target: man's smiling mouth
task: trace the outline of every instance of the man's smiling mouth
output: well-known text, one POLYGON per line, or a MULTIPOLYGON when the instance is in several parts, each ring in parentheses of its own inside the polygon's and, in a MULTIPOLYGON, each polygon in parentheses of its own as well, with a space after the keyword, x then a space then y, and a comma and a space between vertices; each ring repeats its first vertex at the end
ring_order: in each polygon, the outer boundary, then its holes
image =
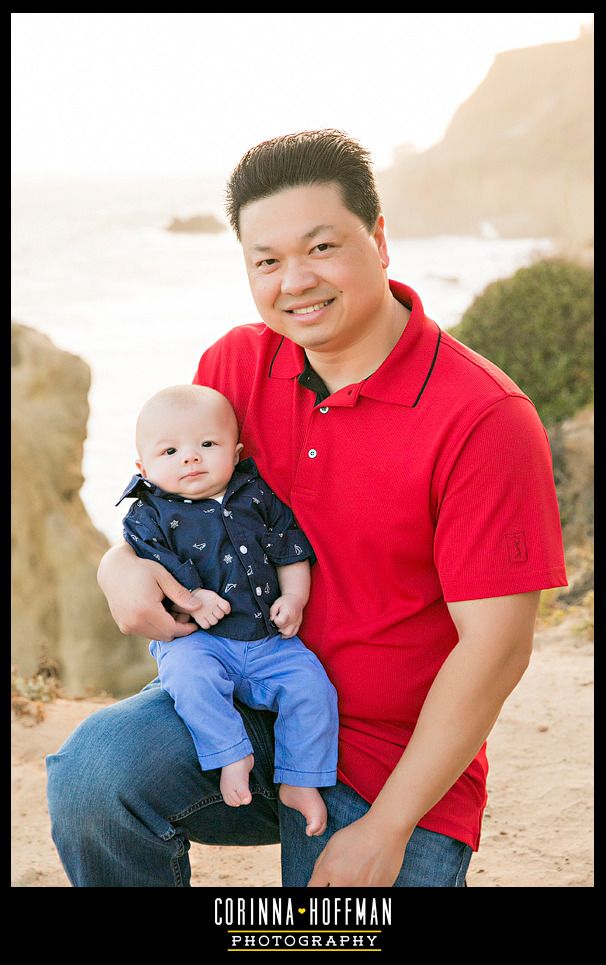
POLYGON ((288 313, 298 315, 303 315, 312 313, 321 309, 332 303, 335 299, 330 299, 316 303, 312 305, 293 309, 285 309, 288 313))

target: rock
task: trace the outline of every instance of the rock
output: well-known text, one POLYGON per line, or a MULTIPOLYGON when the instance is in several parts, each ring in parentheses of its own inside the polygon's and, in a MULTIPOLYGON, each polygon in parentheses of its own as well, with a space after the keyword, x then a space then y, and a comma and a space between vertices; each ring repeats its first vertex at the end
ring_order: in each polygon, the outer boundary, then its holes
POLYGON ((186 219, 174 218, 166 230, 173 232, 190 233, 218 233, 226 230, 224 225, 213 214, 195 215, 186 219))
POLYGON ((587 407, 580 410, 573 416, 552 428, 549 435, 559 504, 566 545, 584 545, 592 542, 594 534, 594 407, 587 407))
POLYGON ((498 237, 552 237, 567 256, 591 257, 593 238, 593 30, 586 30, 577 40, 508 51, 498 55, 482 84, 456 112, 441 142, 418 154, 403 153, 392 167, 377 176, 389 230, 395 236, 428 236, 442 234, 481 234, 483 225, 498 237))
POLYGON ((585 407, 570 418, 550 429, 549 436, 565 546, 569 586, 558 594, 558 600, 565 603, 579 603, 594 587, 593 548, 594 526, 594 407, 585 407))
POLYGON ((119 633, 95 577, 99 560, 110 544, 93 525, 78 494, 83 481, 81 466, 88 414, 89 368, 82 359, 57 348, 47 337, 27 326, 11 323, 12 392, 12 512, 11 535, 12 561, 12 662, 23 676, 34 676, 41 666, 56 666, 65 695, 80 696, 105 691, 117 697, 133 693, 155 676, 155 667, 144 640, 119 633))

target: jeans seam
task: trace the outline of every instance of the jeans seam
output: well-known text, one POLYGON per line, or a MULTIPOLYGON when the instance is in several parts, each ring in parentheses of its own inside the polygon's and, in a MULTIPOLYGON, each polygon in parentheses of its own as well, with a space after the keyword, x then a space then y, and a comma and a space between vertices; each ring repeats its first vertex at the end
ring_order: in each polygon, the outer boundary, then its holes
MULTIPOLYGON (((467 857, 467 850, 468 849, 464 848, 463 852, 457 873, 455 879, 455 886, 459 887, 459 882, 462 869, 465 861, 467 857)), ((465 881, 465 875, 463 879, 465 881)))
MULTIPOLYGON (((203 808, 223 801, 222 794, 215 794, 201 800, 174 815, 169 815, 166 821, 173 822, 185 819, 203 808)), ((259 794, 269 800, 276 800, 276 795, 264 788, 253 785, 250 788, 251 794, 259 794)), ((173 831, 171 836, 175 833, 173 831)))
POLYGON ((171 858, 171 865, 176 886, 180 887, 183 886, 183 881, 179 859, 183 856, 185 849, 183 842, 179 837, 178 842, 177 853, 171 858))

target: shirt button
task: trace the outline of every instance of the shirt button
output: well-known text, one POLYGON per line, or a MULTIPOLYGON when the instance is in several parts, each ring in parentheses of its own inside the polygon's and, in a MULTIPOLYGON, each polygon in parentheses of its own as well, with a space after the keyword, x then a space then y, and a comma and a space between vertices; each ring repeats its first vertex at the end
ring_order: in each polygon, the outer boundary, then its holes
POLYGON ((239 547, 241 553, 246 554, 247 552, 247 547, 243 545, 239 547))
POLYGON ((317 451, 314 449, 310 449, 308 453, 308 456, 311 458, 315 458, 317 455, 317 451))
POLYGON ((323 406, 322 408, 321 406, 319 411, 324 414, 328 412, 329 411, 329 407, 327 406, 323 406))

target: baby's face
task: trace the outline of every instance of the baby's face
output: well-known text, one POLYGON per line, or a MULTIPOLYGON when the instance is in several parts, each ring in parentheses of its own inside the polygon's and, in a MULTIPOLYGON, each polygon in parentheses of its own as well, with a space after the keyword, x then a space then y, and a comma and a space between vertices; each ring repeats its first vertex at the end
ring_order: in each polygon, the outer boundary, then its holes
POLYGON ((165 490, 193 500, 206 498, 223 493, 232 475, 243 445, 238 442, 237 431, 227 407, 202 404, 192 406, 182 405, 170 401, 154 410, 153 418, 142 427, 138 441, 140 458, 136 464, 142 476, 165 490))

